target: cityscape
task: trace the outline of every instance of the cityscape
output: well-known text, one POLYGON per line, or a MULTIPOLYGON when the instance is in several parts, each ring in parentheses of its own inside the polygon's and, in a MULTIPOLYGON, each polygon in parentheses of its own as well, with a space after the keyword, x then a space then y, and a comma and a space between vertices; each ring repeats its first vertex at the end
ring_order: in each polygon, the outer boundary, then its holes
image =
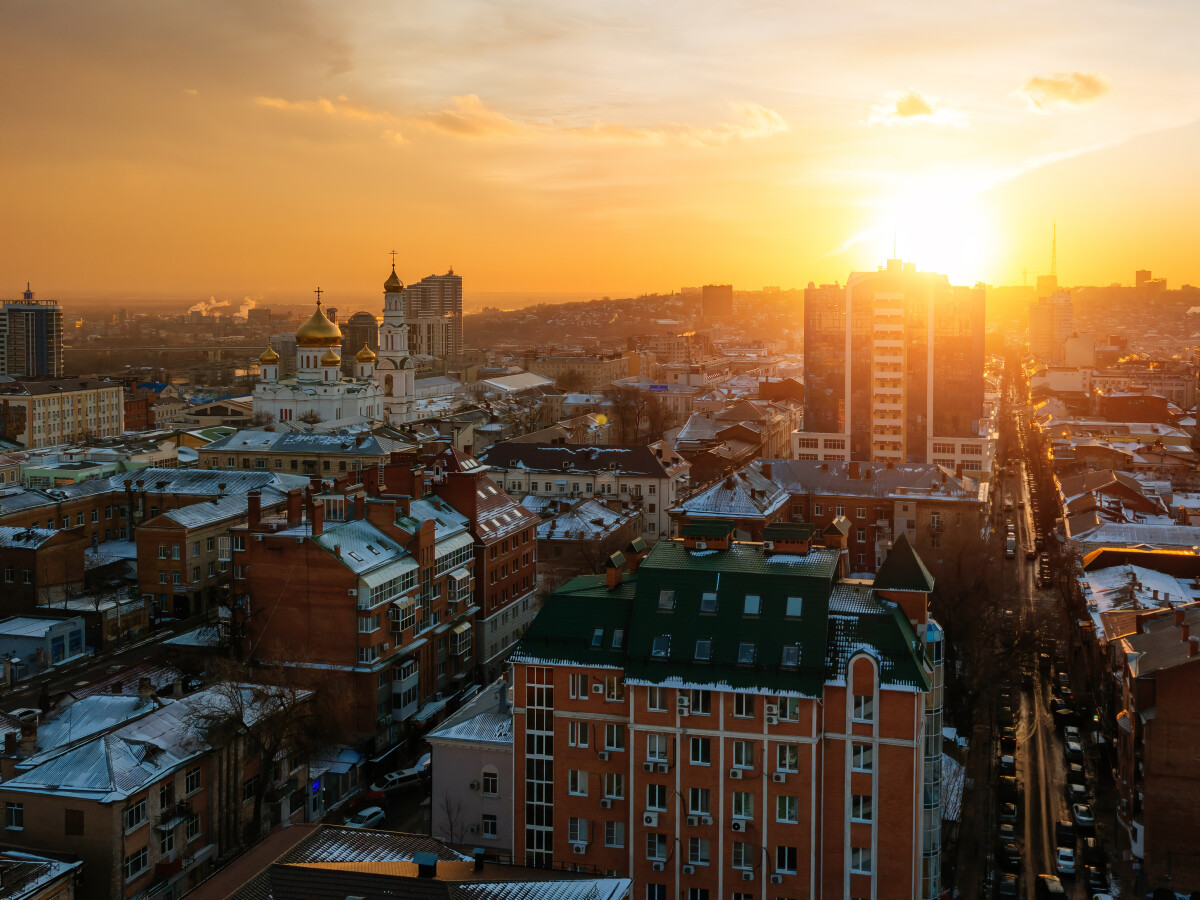
POLYGON ((1200 9, 1164 2, 1155 17, 1111 2, 1010 12, 1038 21, 1021 34, 996 9, 702 3, 686 10, 547 3, 341 6, 320 1, 277 10, 226 3, 99 5, 68 0, 0 9, 0 93, 14 136, 3 149, 7 206, 0 260, 0 900, 384 900, 874 900, 1199 897, 1200 720, 1200 294, 1195 267, 1195 100, 1168 83, 1194 72, 1200 9))

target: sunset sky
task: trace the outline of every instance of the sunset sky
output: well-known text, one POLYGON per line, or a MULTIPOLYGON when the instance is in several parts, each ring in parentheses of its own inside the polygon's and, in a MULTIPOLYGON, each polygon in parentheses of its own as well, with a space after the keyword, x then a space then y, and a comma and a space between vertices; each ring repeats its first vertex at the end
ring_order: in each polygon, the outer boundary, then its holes
POLYGON ((796 2, 472 2, 468 0, 302 3, 8 0, 0 8, 0 198, 0 296, 14 296, 29 279, 46 297, 237 295, 298 300, 319 283, 333 295, 379 291, 393 247, 406 282, 454 266, 470 291, 637 293, 723 280, 744 288, 845 279, 850 270, 875 267, 893 252, 962 283, 1016 284, 1048 269, 1051 222, 1058 224, 1060 281, 1072 284, 1132 282, 1134 269, 1148 267, 1171 283, 1198 282, 1200 86, 1200 3, 796 2))

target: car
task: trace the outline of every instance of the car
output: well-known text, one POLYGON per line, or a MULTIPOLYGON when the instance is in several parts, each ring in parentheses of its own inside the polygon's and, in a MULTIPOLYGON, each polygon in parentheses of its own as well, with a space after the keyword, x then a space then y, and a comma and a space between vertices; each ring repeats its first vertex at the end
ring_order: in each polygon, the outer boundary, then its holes
POLYGON ((1077 722, 1078 718, 1074 710, 1068 706, 1064 706, 1054 712, 1054 718, 1057 726, 1060 730, 1070 724, 1077 722))
POLYGON ((1046 874, 1038 874, 1036 883, 1038 900, 1056 900, 1056 898, 1065 898, 1067 893, 1059 878, 1055 876, 1046 874))
POLYGON ((1081 855, 1083 860, 1086 864, 1103 870, 1106 866, 1106 862, 1103 850, 1097 838, 1093 837, 1086 837, 1083 842, 1081 855))
POLYGON ((1054 860, 1055 868, 1056 872, 1061 876, 1073 876, 1075 873, 1075 852, 1073 848, 1059 846, 1061 847, 1056 848, 1054 860))
POLYGON ((1089 805, 1085 803, 1076 803, 1072 805, 1072 815, 1077 829, 1082 832, 1090 832, 1094 831, 1095 823, 1094 813, 1089 805))
POLYGON ((1015 714, 1013 708, 1010 706, 1004 706, 1000 708, 999 719, 1002 725, 1013 727, 1015 724, 1015 714))
POLYGON ((10 711, 8 715, 23 722, 35 722, 42 714, 42 710, 35 708, 18 708, 10 711))
POLYGON ((1016 774, 1015 757, 1008 754, 1000 755, 999 764, 999 771, 1001 775, 1006 775, 1010 776, 1016 774))
POLYGON ((1031 548, 1027 548, 1025 552, 1025 558, 1029 560, 1035 559, 1037 555, 1035 549, 1031 548))
POLYGON ((1044 546, 1044 538, 1038 535, 1035 539, 1035 550, 1039 551, 1043 550, 1044 546))
POLYGON ((384 825, 386 821, 386 815, 383 809, 376 807, 367 807, 347 818, 344 822, 342 827, 351 828, 372 828, 384 825))
POLYGON ((1065 757, 1069 762, 1082 763, 1083 759, 1083 752, 1082 747, 1077 741, 1067 741, 1064 746, 1065 757))
POLYGON ((428 776, 431 772, 431 766, 432 758, 431 753, 428 752, 419 757, 413 768, 421 770, 424 776, 428 776))
POLYGON ((1066 767, 1066 778, 1067 782, 1076 784, 1085 785, 1087 784, 1086 774, 1082 765, 1078 763, 1069 763, 1066 767))
POLYGON ((1006 871, 1015 872, 1020 872, 1022 867, 1021 854, 1015 843, 1010 842, 1001 845, 999 856, 1001 865, 1006 871))
POLYGON ((1099 868, 1093 865, 1086 865, 1081 872, 1081 880, 1087 889, 1091 891, 1095 891, 1106 892, 1110 887, 1108 879, 1105 873, 1099 868))
POLYGON ((1069 726, 1064 729, 1064 740, 1071 741, 1080 742, 1080 732, 1078 726, 1069 726))
POLYGON ((1020 788, 1018 780, 1012 776, 1000 776, 998 791, 1000 797, 1005 800, 1015 800, 1019 798, 1020 794, 1020 788))
POLYGON ((1051 658, 1049 654, 1041 651, 1038 655, 1038 665, 1039 669, 1042 674, 1049 674, 1051 667, 1051 658))
POLYGON ((1014 802, 1006 802, 1002 804, 1000 812, 1000 821, 1007 824, 1014 825, 1018 822, 1018 808, 1014 802))
POLYGON ((1019 886, 1019 875, 1012 873, 1004 873, 1000 878, 996 886, 994 896, 998 898, 1016 898, 1020 895, 1019 886))
POLYGON ((1078 783, 1068 782, 1065 787, 1065 793, 1069 804, 1087 803, 1088 798, 1088 792, 1086 786, 1078 783))
POLYGON ((1074 828, 1070 820, 1065 819, 1061 819, 1056 822, 1055 831, 1056 845, 1074 848, 1076 841, 1076 836, 1074 828))
POLYGON ((420 782, 424 776, 424 769, 413 767, 388 773, 371 785, 370 791, 385 794, 406 786, 420 782))
POLYGON ((998 832, 1001 845, 1015 843, 1016 837, 1014 824, 1009 823, 1002 823, 999 827, 998 832))
POLYGON ((1016 750, 1016 740, 1012 737, 1001 737, 1000 742, 1000 747, 1002 754, 1015 754, 1016 750))

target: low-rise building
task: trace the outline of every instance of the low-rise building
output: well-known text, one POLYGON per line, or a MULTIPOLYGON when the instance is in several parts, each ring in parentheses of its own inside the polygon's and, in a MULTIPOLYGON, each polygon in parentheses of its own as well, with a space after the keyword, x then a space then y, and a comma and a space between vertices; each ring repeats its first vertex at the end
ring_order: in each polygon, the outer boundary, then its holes
POLYGON ((561 501, 548 498, 551 505, 559 508, 542 510, 549 516, 537 526, 538 550, 538 579, 544 589, 554 589, 577 574, 596 574, 601 573, 612 554, 634 548, 633 553, 643 552, 647 545, 641 536, 643 532, 641 509, 632 505, 619 505, 615 509, 596 499, 561 501))
POLYGON ((202 468, 216 469, 269 471, 328 478, 349 473, 362 473, 374 483, 375 475, 369 470, 376 469, 388 461, 389 455, 370 431, 350 435, 258 430, 243 430, 209 444, 199 451, 199 463, 202 468))
POLYGON ((85 641, 85 627, 82 618, 47 616, 15 616, 0 621, 0 656, 12 661, 14 677, 19 680, 33 677, 53 668, 65 665, 82 658, 88 651, 85 641))
POLYGON ((11 615, 30 611, 37 607, 57 604, 79 593, 85 584, 84 543, 77 534, 67 531, 0 526, 0 614, 11 615))
POLYGON ((120 382, 90 378, 59 378, 55 377, 15 379, 0 375, 0 439, 11 441, 26 449, 54 446, 96 437, 116 437, 124 431, 124 389, 120 382))

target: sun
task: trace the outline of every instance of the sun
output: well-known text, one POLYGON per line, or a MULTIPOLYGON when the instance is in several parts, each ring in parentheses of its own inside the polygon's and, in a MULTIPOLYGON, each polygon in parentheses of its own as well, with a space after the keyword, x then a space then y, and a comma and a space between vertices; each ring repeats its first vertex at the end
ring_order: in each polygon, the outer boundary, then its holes
POLYGON ((952 283, 970 285, 987 279, 996 261, 996 238, 991 212, 980 191, 974 190, 966 179, 946 176, 916 178, 882 203, 877 225, 872 231, 888 257, 895 255, 907 261, 915 262, 921 270, 946 274, 952 283))

